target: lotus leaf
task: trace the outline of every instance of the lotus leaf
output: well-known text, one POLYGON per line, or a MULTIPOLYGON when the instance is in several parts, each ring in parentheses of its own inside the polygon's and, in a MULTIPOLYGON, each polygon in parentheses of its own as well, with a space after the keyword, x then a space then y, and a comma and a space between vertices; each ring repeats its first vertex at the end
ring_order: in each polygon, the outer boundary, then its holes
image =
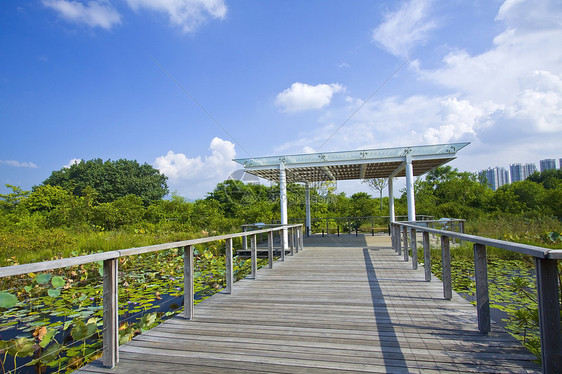
POLYGON ((51 274, 47 273, 42 273, 44 274, 40 274, 35 277, 35 281, 39 284, 45 284, 49 282, 51 280, 52 276, 51 274))
POLYGON ((64 286, 66 282, 65 281, 63 277, 59 276, 54 276, 51 280, 51 284, 56 288, 60 288, 64 286))
POLYGON ((17 304, 18 300, 16 296, 10 293, 6 292, 0 292, 0 307, 8 309, 13 307, 17 304))
POLYGON ((59 289, 48 289, 48 291, 47 292, 50 297, 55 298, 61 295, 61 290, 59 289))
POLYGON ((34 343, 34 339, 29 339, 25 337, 20 338, 11 340, 12 345, 6 349, 8 353, 13 356, 25 357, 33 355, 35 350, 34 343))

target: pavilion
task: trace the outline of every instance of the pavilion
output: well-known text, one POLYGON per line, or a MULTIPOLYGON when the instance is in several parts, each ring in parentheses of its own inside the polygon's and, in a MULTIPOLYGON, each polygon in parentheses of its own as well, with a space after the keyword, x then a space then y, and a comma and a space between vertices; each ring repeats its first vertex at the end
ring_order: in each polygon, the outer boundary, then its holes
POLYGON ((286 183, 304 183, 306 194, 306 233, 310 232, 311 225, 310 194, 310 184, 315 182, 380 178, 388 179, 389 213, 391 222, 395 222, 393 182, 395 178, 406 177, 407 204, 408 208, 408 221, 415 221, 414 177, 420 176, 455 159, 456 153, 471 143, 466 142, 445 144, 348 151, 247 158, 233 160, 244 166, 246 172, 271 181, 279 183, 280 189, 281 213, 281 224, 288 224, 287 209, 287 200, 286 183))

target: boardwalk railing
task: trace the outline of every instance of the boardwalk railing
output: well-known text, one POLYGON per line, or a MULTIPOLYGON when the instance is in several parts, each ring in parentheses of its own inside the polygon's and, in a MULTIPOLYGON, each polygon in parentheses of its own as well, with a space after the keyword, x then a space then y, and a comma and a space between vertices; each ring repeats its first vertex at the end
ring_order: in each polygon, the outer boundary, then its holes
POLYGON ((432 221, 420 222, 395 222, 391 224, 391 237, 393 249, 400 255, 404 253, 404 260, 408 261, 409 248, 412 253, 412 265, 415 270, 418 266, 416 232, 422 232, 425 274, 425 281, 431 281, 431 256, 429 234, 441 235, 442 268, 442 276, 444 299, 452 299, 450 239, 456 239, 473 243, 474 255, 478 325, 479 331, 486 333, 491 330, 486 246, 499 248, 532 256, 535 258, 539 315, 539 322, 542 356, 543 373, 562 373, 562 339, 560 305, 558 283, 558 260, 562 258, 562 250, 556 250, 535 246, 510 242, 428 227, 432 221))
POLYGON ((292 255, 294 248, 298 254, 299 249, 303 249, 303 240, 302 225, 287 225, 273 228, 201 238, 156 245, 126 249, 43 262, 10 266, 0 268, 0 277, 14 276, 43 271, 47 271, 95 262, 103 261, 103 340, 102 357, 103 365, 107 367, 114 367, 119 361, 118 343, 119 333, 118 308, 118 262, 119 258, 177 248, 184 248, 184 318, 193 319, 194 303, 194 245, 226 240, 226 286, 222 293, 231 293, 234 281, 233 262, 233 239, 250 236, 251 244, 251 273, 249 278, 255 279, 257 268, 257 234, 268 234, 268 248, 269 268, 273 267, 273 232, 280 232, 281 248, 281 260, 284 260, 285 248, 289 247, 292 255), (284 231, 288 232, 288 243, 284 243, 284 231))
MULTIPOLYGON (((387 228, 390 222, 390 216, 354 216, 352 217, 335 217, 311 218, 312 226, 319 227, 317 232, 324 231, 324 227, 328 236, 330 233, 330 229, 339 232, 339 228, 341 227, 342 231, 347 231, 351 234, 355 227, 354 224, 370 224, 372 229, 379 229, 383 227, 376 227, 377 221, 380 226, 382 221, 385 229, 387 228)), ((294 224, 302 223, 306 228, 306 218, 289 218, 288 221, 294 224)), ((433 220, 434 216, 422 215, 416 215, 416 221, 422 221, 433 220)), ((396 221, 407 221, 408 217, 407 215, 394 216, 396 221)), ((279 224, 280 220, 274 220, 271 224, 279 224)), ((307 232, 306 235, 310 236, 313 232, 307 232)), ((310 228, 311 231, 314 228, 310 228)))

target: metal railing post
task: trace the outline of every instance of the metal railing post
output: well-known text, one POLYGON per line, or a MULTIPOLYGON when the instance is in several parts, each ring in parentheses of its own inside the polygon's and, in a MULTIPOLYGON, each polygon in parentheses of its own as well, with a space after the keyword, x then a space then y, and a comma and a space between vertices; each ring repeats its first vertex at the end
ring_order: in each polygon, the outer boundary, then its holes
POLYGON ((452 293, 451 270, 451 265, 450 246, 449 237, 445 236, 441 236, 442 262, 442 275, 443 289, 444 299, 449 300, 452 298, 452 293))
POLYGON ((302 227, 299 228, 300 242, 300 250, 303 250, 304 248, 304 240, 302 227))
POLYGON ((118 347, 119 343, 118 301, 118 259, 108 259, 103 262, 103 344, 102 348, 103 354, 102 359, 104 367, 113 368, 119 361, 119 354, 118 347))
POLYGON ((193 319, 194 311, 194 274, 193 259, 194 247, 191 245, 189 245, 184 248, 184 318, 189 320, 193 319))
POLYGON ((232 238, 228 238, 226 241, 225 257, 226 261, 225 268, 226 266, 226 286, 224 290, 225 293, 230 294, 232 293, 232 289, 234 281, 233 276, 233 243, 232 238))
POLYGON ((539 323, 541 343, 543 373, 558 373, 562 372, 562 341, 559 297, 557 260, 535 258, 537 283, 537 287, 539 314, 539 323))
POLYGON ((429 232, 424 231, 422 235, 423 235, 423 242, 424 260, 425 280, 429 282, 430 280, 431 282, 431 250, 429 236, 429 232))

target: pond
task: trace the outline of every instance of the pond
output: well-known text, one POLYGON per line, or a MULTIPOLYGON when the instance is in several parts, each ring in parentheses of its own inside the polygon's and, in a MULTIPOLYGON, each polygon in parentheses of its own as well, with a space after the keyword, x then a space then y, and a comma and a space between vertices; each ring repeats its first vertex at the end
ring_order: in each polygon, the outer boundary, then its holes
MULTIPOLYGON (((0 301, 0 361, 2 373, 43 373, 70 372, 101 356, 102 308, 102 287, 103 262, 60 269, 48 273, 30 274, 23 276, 2 278, 2 291, 0 301), (15 305, 7 304, 7 295, 15 296, 15 305)), ((180 248, 166 251, 119 259, 119 340, 121 345, 183 310, 183 252, 180 248)), ((216 246, 195 252, 194 292, 196 304, 220 291, 225 285, 225 257, 218 254, 216 246)), ((234 278, 239 279, 250 273, 250 261, 235 257, 233 262, 234 278)), ((258 266, 265 266, 268 260, 258 260, 258 266)))

